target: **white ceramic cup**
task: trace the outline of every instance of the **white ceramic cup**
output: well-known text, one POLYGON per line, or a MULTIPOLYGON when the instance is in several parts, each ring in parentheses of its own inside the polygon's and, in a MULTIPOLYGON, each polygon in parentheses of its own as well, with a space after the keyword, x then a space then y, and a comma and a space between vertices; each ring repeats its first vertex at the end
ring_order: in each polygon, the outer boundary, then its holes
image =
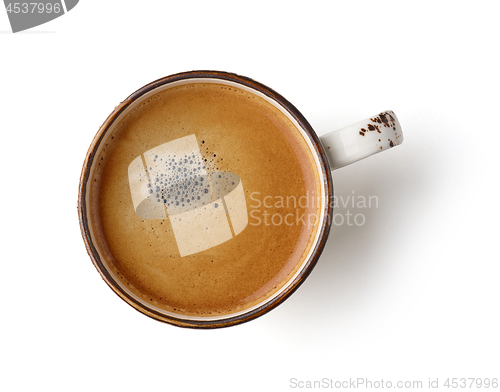
MULTIPOLYGON (((133 307, 145 314, 158 320, 179 326, 195 328, 212 328, 225 327, 248 321, 265 314, 288 298, 307 277, 314 267, 320 256, 329 234, 334 209, 329 201, 333 195, 333 185, 331 171, 403 143, 403 138, 400 125, 393 111, 383 112, 319 138, 308 122, 294 106, 275 91, 251 79, 229 73, 213 71, 194 71, 169 76, 150 83, 135 92, 118 105, 102 125, 89 148, 82 170, 79 191, 78 208, 81 230, 88 253, 101 276, 114 292, 133 307), (110 266, 109 255, 101 245, 92 228, 98 212, 91 208, 92 189, 106 146, 113 143, 113 128, 134 109, 160 91, 181 85, 196 83, 213 83, 240 89, 265 100, 272 105, 291 121, 302 136, 313 159, 312 166, 316 172, 321 206, 317 208, 318 228, 311 239, 305 260, 291 277, 286 280, 278 291, 250 308, 219 316, 184 316, 175 312, 165 311, 130 291, 110 266)), ((221 208, 216 208, 220 202, 227 209, 226 214, 221 214, 224 224, 227 214, 236 235, 245 229, 248 219, 243 188, 237 174, 226 173, 227 183, 232 185, 227 193, 214 191, 215 200, 200 200, 200 209, 209 208, 208 214, 194 214, 191 210, 185 211, 174 206, 158 209, 155 198, 150 200, 151 189, 157 187, 151 184, 151 173, 164 173, 155 167, 155 158, 181 151, 189 151, 193 159, 198 156, 196 139, 192 136, 172 141, 166 134, 167 143, 140 151, 142 158, 130 157, 128 172, 124 168, 124 175, 129 181, 124 181, 123 194, 131 197, 129 214, 147 219, 169 219, 175 233, 181 257, 197 254, 220 244, 233 237, 230 230, 219 238, 211 235, 208 242, 200 242, 199 238, 190 234, 198 225, 195 216, 209 216, 213 218, 212 229, 222 226, 214 212, 222 212, 221 208), (182 230, 186 224, 189 230, 182 230)), ((213 174, 203 172, 207 183, 213 174)), ((224 173, 216 173, 218 179, 224 173)))
POLYGON ((385 111, 376 115, 320 137, 320 139, 324 147, 332 170, 345 166, 380 152, 398 145, 403 142, 403 137, 400 124, 394 112, 390 111, 385 111))

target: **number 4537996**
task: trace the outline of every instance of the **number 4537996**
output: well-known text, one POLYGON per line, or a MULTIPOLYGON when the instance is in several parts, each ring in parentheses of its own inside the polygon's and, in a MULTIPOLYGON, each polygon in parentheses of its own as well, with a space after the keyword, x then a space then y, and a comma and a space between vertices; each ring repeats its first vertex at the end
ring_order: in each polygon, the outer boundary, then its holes
POLYGON ((17 14, 21 13, 25 14, 32 13, 53 13, 58 14, 62 12, 61 4, 57 3, 7 3, 6 9, 8 13, 13 13, 17 14))
POLYGON ((498 388, 499 384, 498 383, 498 379, 496 378, 491 379, 487 378, 447 378, 444 384, 444 387, 449 388, 472 388, 476 389, 481 388, 498 388))

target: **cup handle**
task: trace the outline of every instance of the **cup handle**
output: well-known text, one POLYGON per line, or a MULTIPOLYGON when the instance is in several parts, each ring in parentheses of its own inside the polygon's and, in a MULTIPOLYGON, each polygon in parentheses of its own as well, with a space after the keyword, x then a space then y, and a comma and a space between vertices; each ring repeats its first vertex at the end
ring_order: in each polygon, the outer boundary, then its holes
POLYGON ((377 115, 338 130, 327 134, 320 137, 330 164, 331 169, 334 170, 398 145, 404 141, 400 124, 396 116, 393 111, 385 111, 377 115))

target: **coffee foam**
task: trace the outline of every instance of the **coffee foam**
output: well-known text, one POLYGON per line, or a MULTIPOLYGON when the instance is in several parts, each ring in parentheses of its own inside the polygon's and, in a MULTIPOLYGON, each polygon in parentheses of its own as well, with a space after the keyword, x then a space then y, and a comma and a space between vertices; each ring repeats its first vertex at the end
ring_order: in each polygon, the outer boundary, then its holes
POLYGON ((163 144, 150 150, 133 160, 128 169, 130 189, 136 215, 146 219, 170 219, 181 257, 209 249, 230 239, 241 232, 246 226, 248 222, 247 210, 240 178, 236 174, 220 172, 208 173, 205 168, 195 135, 190 135, 163 144))
MULTIPOLYGON (((143 109, 151 114, 155 113, 155 102, 168 99, 156 90, 125 111, 100 144, 96 157, 102 157, 104 161, 97 159, 94 163, 95 169, 92 193, 100 199, 99 212, 93 207, 94 223, 93 236, 106 267, 116 278, 117 284, 138 301, 161 313, 187 319, 218 319, 228 314, 235 315, 259 306, 263 300, 270 300, 280 294, 298 274, 317 240, 317 229, 320 219, 312 230, 295 229, 296 234, 288 236, 282 228, 278 228, 275 236, 269 236, 271 248, 267 245, 261 252, 245 259, 245 252, 252 251, 249 247, 251 241, 257 240, 258 235, 247 230, 257 230, 250 227, 240 232, 242 237, 238 236, 227 242, 229 253, 225 256, 218 252, 220 248, 198 253, 195 259, 191 259, 186 263, 179 263, 181 259, 174 255, 154 256, 154 252, 147 251, 148 256, 142 264, 149 267, 143 267, 132 259, 141 253, 131 248, 126 252, 121 248, 123 244, 111 234, 119 229, 136 234, 130 234, 136 248, 157 246, 157 249, 171 249, 176 244, 168 238, 173 238, 176 212, 182 213, 190 211, 189 206, 195 205, 196 209, 202 208, 202 202, 197 199, 205 196, 204 202, 210 201, 217 204, 220 212, 223 208, 226 216, 230 215, 227 197, 219 197, 223 194, 232 194, 241 182, 231 180, 235 177, 227 177, 220 188, 202 188, 201 178, 212 183, 221 175, 210 171, 207 160, 208 156, 192 154, 192 149, 181 157, 170 157, 158 153, 155 148, 162 145, 161 140, 165 137, 155 137, 162 132, 155 132, 151 140, 143 141, 139 149, 132 148, 130 144, 133 138, 131 132, 141 127, 143 119, 133 113, 143 109), (150 185, 146 199, 150 200, 147 204, 156 205, 157 214, 163 207, 164 221, 150 220, 145 216, 143 222, 135 220, 129 222, 127 227, 118 219, 112 219, 111 214, 107 209, 108 199, 105 195, 110 192, 109 174, 119 167, 131 165, 135 161, 138 168, 150 170, 142 179, 150 185), (166 177, 167 172, 155 168, 153 164, 166 163, 165 159, 174 159, 173 163, 181 163, 177 159, 188 160, 180 173, 191 173, 189 176, 176 182, 169 178, 166 184, 155 185, 157 177, 161 183, 162 174, 166 177), (167 205, 172 197, 183 195, 177 193, 180 187, 190 187, 185 181, 194 180, 194 173, 199 170, 198 186, 187 189, 192 204, 183 203, 167 205), (189 293, 188 287, 199 283, 206 284, 206 290, 200 290, 193 296, 197 301, 212 290, 211 299, 206 295, 202 306, 189 306, 181 300, 189 293), (259 254, 263 258, 271 258, 268 273, 274 278, 266 282, 262 273, 258 272, 259 254), (207 275, 207 280, 197 279, 189 272, 192 268, 207 275), (180 271, 177 280, 167 273, 168 265, 180 271), (111 146, 113 137, 120 140, 120 158, 115 153, 117 148, 111 146), (216 303, 220 299, 227 299, 228 295, 236 297, 240 295, 239 299, 227 300, 222 304, 216 303), (216 264, 222 274, 213 274, 210 268, 216 264), (177 294, 163 288, 168 287, 178 287, 177 294), (233 293, 228 288, 235 289, 238 285, 243 287, 233 293), (288 253, 279 250, 280 246, 289 249, 288 253), (208 279, 222 280, 219 285, 208 279), (150 234, 144 237, 139 229, 150 234), (166 272, 165 279, 157 278, 166 272), (155 162, 156 156, 164 160, 155 162), (107 166, 108 170, 103 170, 101 166, 107 166), (132 152, 126 160, 127 152, 132 152), (234 264, 235 268, 230 268, 230 263, 234 264), (236 188, 230 189, 234 182, 236 188), (242 290, 248 286, 248 291, 242 290), (221 200, 222 207, 217 201, 221 200), (238 276, 239 272, 245 274, 238 276)), ((223 86, 223 94, 239 99, 243 98, 254 101, 255 106, 264 106, 266 115, 281 131, 274 131, 268 134, 256 128, 255 135, 255 146, 248 144, 249 154, 256 148, 266 149, 274 143, 286 143, 277 149, 283 150, 283 154, 273 148, 268 155, 256 154, 256 159, 265 160, 272 159, 273 163, 266 166, 262 165, 255 168, 277 184, 280 178, 295 176, 307 186, 314 188, 313 183, 320 183, 321 173, 317 170, 306 169, 312 165, 319 166, 317 158, 308 152, 309 139, 300 136, 300 129, 291 117, 278 113, 267 104, 263 103, 264 99, 254 93, 250 94, 237 88, 223 86), (293 153, 295 157, 293 162, 286 161, 293 153)), ((237 169, 228 164, 238 162, 246 152, 241 148, 233 155, 231 145, 223 137, 227 133, 213 124, 211 129, 192 128, 196 133, 198 149, 202 147, 199 140, 205 140, 212 145, 211 151, 224 158, 224 164, 218 162, 220 173, 232 173, 245 181, 245 196, 248 204, 248 193, 258 188, 258 178, 249 166, 239 162, 237 169)), ((189 91, 198 89, 215 100, 216 92, 220 87, 201 80, 179 88, 189 91)), ((176 129, 172 121, 168 136, 172 141, 186 136, 185 130, 176 129)), ((129 197, 130 209, 135 211, 145 199, 136 203, 135 196, 129 197)), ((266 184, 262 189, 270 193, 279 186, 266 184)), ((131 195, 133 187, 119 180, 121 189, 126 188, 131 195)), ((290 186, 289 191, 303 193, 305 188, 290 186)), ((261 240, 268 241, 265 228, 261 228, 261 240)), ((150 208, 143 207, 144 211, 134 215, 141 219, 141 213, 151 213, 150 208)), ((130 218, 127 207, 121 214, 130 218)), ((324 190, 319 186, 315 188, 320 195, 324 190)), ((231 220, 234 233, 237 225, 231 220)), ((119 199, 123 204, 128 202, 124 199, 119 199)), ((196 124, 197 120, 193 118, 192 123, 196 124)), ((183 165, 173 165, 179 168, 183 165)))

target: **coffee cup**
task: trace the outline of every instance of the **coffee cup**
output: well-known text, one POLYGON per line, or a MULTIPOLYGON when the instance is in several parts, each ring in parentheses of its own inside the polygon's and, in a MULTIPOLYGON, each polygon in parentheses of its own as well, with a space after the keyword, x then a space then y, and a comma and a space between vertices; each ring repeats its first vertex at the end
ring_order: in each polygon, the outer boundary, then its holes
POLYGON ((321 254, 329 234, 333 213, 333 185, 331 171, 403 143, 401 128, 394 112, 386 111, 319 138, 308 122, 294 106, 275 91, 251 79, 230 73, 213 71, 193 71, 173 75, 154 81, 139 89, 118 105, 101 126, 91 144, 84 162, 79 186, 78 211, 82 235, 90 258, 103 279, 117 295, 137 310, 157 320, 184 327, 199 328, 225 327, 249 321, 266 313, 287 299, 310 274, 321 254))

